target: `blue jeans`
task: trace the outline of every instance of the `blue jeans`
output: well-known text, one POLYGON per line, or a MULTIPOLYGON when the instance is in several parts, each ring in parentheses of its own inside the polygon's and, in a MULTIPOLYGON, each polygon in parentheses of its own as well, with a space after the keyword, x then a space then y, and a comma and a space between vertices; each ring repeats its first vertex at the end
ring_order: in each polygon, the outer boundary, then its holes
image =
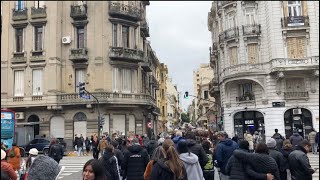
POLYGON ((318 145, 319 144, 315 143, 310 144, 312 145, 312 152, 313 154, 317 154, 317 151, 318 145))
POLYGON ((77 152, 78 156, 81 156, 82 150, 83 147, 77 147, 77 152))

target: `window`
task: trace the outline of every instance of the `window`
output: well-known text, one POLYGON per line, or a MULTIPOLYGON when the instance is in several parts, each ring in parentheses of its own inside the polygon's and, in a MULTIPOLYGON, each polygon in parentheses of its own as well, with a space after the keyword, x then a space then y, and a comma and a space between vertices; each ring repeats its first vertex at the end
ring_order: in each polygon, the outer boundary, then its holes
POLYGON ((137 28, 134 28, 134 48, 137 49, 137 43, 138 45, 137 38, 137 28))
POLYGON ((166 107, 162 106, 162 115, 165 116, 165 108, 166 107))
POLYGON ((240 99, 238 100, 253 100, 254 98, 253 94, 253 90, 252 83, 243 83, 245 84, 240 84, 240 99))
POLYGON ((42 77, 43 70, 41 69, 34 69, 32 72, 32 76, 33 80, 32 81, 33 91, 32 95, 38 95, 38 96, 43 94, 42 85, 42 79, 43 75, 42 77))
POLYGON ((249 64, 253 64, 257 63, 257 59, 258 51, 257 53, 258 45, 256 44, 249 44, 247 45, 248 57, 248 62, 249 64))
POLYGON ((113 36, 112 35, 113 40, 112 41, 112 45, 113 47, 117 47, 117 24, 113 24, 112 26, 112 30, 113 36))
POLYGON ((122 47, 127 48, 129 48, 129 27, 127 26, 122 26, 122 47))
POLYGON ((306 52, 305 48, 306 48, 305 42, 305 38, 301 37, 297 38, 287 38, 287 49, 288 57, 291 58, 302 58, 306 56, 306 52))
POLYGON ((84 48, 85 46, 85 36, 84 27, 77 27, 77 48, 84 48))
POLYGON ((35 8, 43 8, 45 3, 43 2, 45 1, 35 1, 35 6, 34 4, 35 8))
POLYGON ((246 19, 246 23, 247 25, 251 25, 255 24, 255 14, 254 9, 250 8, 251 9, 246 9, 246 15, 245 13, 246 19))
POLYGON ((291 79, 287 79, 286 82, 286 91, 289 92, 305 92, 304 79, 302 78, 289 78, 291 79))
POLYGON ((137 93, 138 91, 138 79, 137 81, 138 77, 137 70, 132 70, 132 91, 133 93, 137 93))
POLYGON ((113 90, 114 92, 118 92, 119 88, 118 89, 119 83, 119 79, 120 81, 119 76, 119 69, 115 67, 113 69, 113 90))
POLYGON ((225 27, 226 30, 229 29, 236 27, 236 24, 235 17, 234 13, 229 13, 228 15, 227 13, 226 29, 225 27))
POLYGON ((35 31, 34 38, 35 36, 34 40, 35 44, 34 49, 35 51, 39 51, 43 50, 43 26, 37 26, 39 27, 34 27, 35 30, 34 33, 35 31))
POLYGON ((85 83, 86 81, 86 69, 75 69, 75 92, 78 92, 79 91, 79 87, 76 87, 80 84, 78 83, 85 83))
POLYGON ((301 1, 288 1, 288 15, 289 17, 294 16, 301 16, 302 12, 301 11, 302 7, 301 9, 301 1))
POLYGON ((161 97, 164 98, 165 97, 165 93, 163 88, 162 91, 161 97))
POLYGON ((238 59, 237 47, 233 47, 229 48, 230 63, 231 66, 236 65, 238 64, 238 60, 237 57, 238 59))
POLYGON ((115 67, 113 69, 113 91, 117 92, 121 90, 121 92, 126 93, 137 93, 138 91, 138 82, 137 77, 138 79, 137 70, 135 69, 122 69, 115 67))
POLYGON ((20 11, 21 10, 25 9, 25 1, 19 0, 17 1, 16 2, 16 10, 20 11))
POLYGON ((16 30, 15 28, 16 38, 16 52, 23 52, 23 28, 17 28, 16 30))
POLYGON ((209 98, 208 93, 208 91, 204 91, 204 99, 208 99, 209 98))
POLYGON ((16 70, 18 71, 14 71, 14 96, 24 96, 24 71, 22 70, 16 70))
POLYGON ((147 83, 146 79, 147 77, 145 72, 142 72, 142 79, 141 88, 142 92, 141 90, 142 93, 146 93, 147 86, 146 81, 147 83))
POLYGON ((130 93, 131 91, 131 70, 129 69, 122 69, 122 92, 126 93, 130 93))

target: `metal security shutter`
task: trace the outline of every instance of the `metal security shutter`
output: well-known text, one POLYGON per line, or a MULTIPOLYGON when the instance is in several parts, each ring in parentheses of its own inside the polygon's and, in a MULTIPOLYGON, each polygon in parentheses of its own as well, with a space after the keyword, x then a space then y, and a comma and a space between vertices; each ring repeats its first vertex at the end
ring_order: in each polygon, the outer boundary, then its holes
POLYGON ((87 121, 75 121, 74 124, 74 134, 78 134, 77 135, 79 138, 81 134, 82 134, 84 138, 87 137, 87 121))
POLYGON ((113 133, 115 133, 120 134, 125 133, 125 115, 114 115, 113 118, 113 133))
POLYGON ((104 118, 105 124, 103 126, 103 130, 102 131, 103 133, 108 132, 106 133, 110 134, 109 131, 110 131, 109 128, 109 115, 105 115, 103 116, 104 118))
POLYGON ((60 138, 64 138, 65 134, 65 122, 64 118, 59 116, 54 116, 56 117, 52 117, 50 123, 50 137, 60 138))

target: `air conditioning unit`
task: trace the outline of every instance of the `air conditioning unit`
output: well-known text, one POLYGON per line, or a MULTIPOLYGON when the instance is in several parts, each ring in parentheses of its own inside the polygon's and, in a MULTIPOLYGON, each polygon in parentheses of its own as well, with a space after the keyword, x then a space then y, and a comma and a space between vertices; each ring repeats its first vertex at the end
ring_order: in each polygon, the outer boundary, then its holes
POLYGON ((20 120, 24 119, 24 112, 16 112, 15 114, 15 118, 20 120))
POLYGON ((71 37, 69 36, 64 36, 66 37, 62 37, 62 43, 65 44, 70 44, 71 42, 71 37))
POLYGON ((301 109, 293 109, 293 115, 301 114, 301 112, 302 114, 301 109))

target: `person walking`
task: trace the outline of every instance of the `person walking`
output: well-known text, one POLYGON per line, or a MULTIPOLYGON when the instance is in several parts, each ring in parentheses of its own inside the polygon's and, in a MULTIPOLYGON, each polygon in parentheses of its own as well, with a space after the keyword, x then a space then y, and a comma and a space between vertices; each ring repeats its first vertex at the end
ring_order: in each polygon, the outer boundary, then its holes
POLYGON ((164 158, 165 157, 164 155, 164 151, 162 147, 163 146, 158 146, 153 152, 151 159, 148 164, 144 173, 144 179, 146 180, 150 180, 150 178, 153 166, 160 160, 164 158))
POLYGON ((300 144, 296 146, 296 150, 289 154, 288 161, 289 159, 289 166, 291 174, 293 180, 312 180, 312 175, 315 171, 315 169, 312 169, 307 154, 310 151, 311 145, 307 140, 304 140, 300 142, 300 144))
POLYGON ((143 176, 147 165, 149 161, 149 156, 146 150, 143 148, 141 146, 138 138, 136 138, 132 140, 132 144, 125 153, 122 167, 123 171, 123 179, 132 180, 144 180, 143 176))
POLYGON ((144 134, 144 136, 142 136, 143 143, 143 147, 145 147, 149 144, 150 140, 148 136, 146 135, 148 134, 144 134))
POLYGON ((82 153, 83 155, 83 145, 84 143, 82 139, 84 138, 77 137, 75 140, 75 145, 77 148, 77 155, 80 156, 81 156, 82 153))
POLYGON ((245 135, 244 133, 244 138, 247 142, 248 140, 249 146, 249 152, 253 152, 254 150, 254 146, 253 139, 254 141, 253 137, 249 131, 246 131, 245 135))
POLYGON ((89 139, 89 137, 86 137, 85 142, 86 153, 87 157, 90 151, 91 143, 91 141, 89 139))
POLYGON ((182 132, 178 130, 177 132, 176 130, 175 137, 171 140, 173 140, 176 150, 177 149, 178 143, 181 141, 185 141, 185 140, 182 135, 182 132))
POLYGON ((146 149, 150 157, 152 156, 154 151, 157 147, 158 145, 156 139, 155 141, 155 136, 151 136, 151 140, 149 142, 146 147, 146 149))
POLYGON ((283 140, 285 139, 278 131, 278 129, 273 130, 275 131, 275 132, 272 137, 272 138, 279 137, 283 140))
POLYGON ((289 168, 289 164, 288 159, 289 155, 293 150, 292 143, 291 145, 290 140, 286 139, 283 143, 283 146, 281 150, 280 151, 283 155, 285 162, 284 167, 286 170, 287 174, 280 174, 281 178, 281 179, 285 179, 286 177, 290 177, 291 180, 291 174, 289 168))
POLYGON ((300 142, 304 141, 303 140, 303 138, 295 129, 294 133, 289 137, 291 138, 289 138, 291 143, 294 147, 300 144, 300 142))
POLYGON ((91 143, 92 147, 93 157, 94 159, 98 159, 99 153, 98 148, 99 142, 97 136, 93 136, 92 145, 91 143))
POLYGON ((276 147, 278 150, 282 149, 284 139, 282 135, 279 133, 278 134, 278 129, 275 129, 275 132, 273 136, 272 135, 273 140, 274 138, 276 142, 276 147))
POLYGON ((151 176, 150 180, 188 180, 187 174, 184 165, 182 161, 179 157, 179 155, 174 147, 174 143, 171 139, 167 139, 163 142, 162 146, 165 158, 161 159, 156 162, 152 168, 151 176))
POLYGON ((177 149, 179 154, 180 154, 179 156, 183 163, 186 170, 188 179, 192 180, 190 179, 204 180, 203 173, 201 167, 199 163, 198 156, 197 157, 194 153, 190 152, 190 150, 187 145, 187 142, 183 141, 181 142, 179 142, 178 145, 177 149))
POLYGON ((17 175, 11 164, 9 164, 6 160, 6 153, 2 148, 1 150, 1 174, 2 176, 2 171, 7 174, 10 179, 15 180, 17 179, 17 175))
POLYGON ((105 150, 105 152, 102 157, 99 158, 99 160, 104 167, 105 169, 105 171, 108 177, 108 180, 120 180, 120 173, 119 171, 117 158, 114 155, 114 148, 112 145, 108 145, 105 150))
POLYGON ((246 164, 246 172, 249 177, 250 178, 254 180, 261 179, 268 179, 280 180, 280 176, 278 167, 276 161, 270 156, 269 155, 269 150, 266 144, 264 143, 258 143, 256 147, 255 153, 248 153, 241 150, 235 150, 233 153, 234 157, 238 159, 243 163, 246 164))
POLYGON ((278 166, 279 171, 280 175, 280 177, 285 177, 285 179, 281 179, 281 180, 285 180, 287 179, 286 175, 287 175, 285 164, 285 160, 283 154, 279 151, 278 150, 276 146, 277 146, 277 143, 275 139, 273 138, 269 138, 267 142, 267 146, 269 150, 269 155, 273 158, 274 158, 278 166))
POLYGON ((82 175, 82 179, 85 180, 109 180, 105 172, 104 166, 101 164, 99 160, 95 159, 89 159, 85 164, 83 168, 82 175))
POLYGON ((8 163, 11 164, 14 170, 15 171, 19 171, 20 169, 20 159, 21 155, 20 154, 20 150, 16 143, 13 143, 12 146, 12 148, 8 150, 7 155, 8 153, 8 163))
POLYGON ((51 142, 51 143, 49 147, 49 149, 48 156, 52 158, 59 164, 60 160, 63 158, 63 154, 64 154, 62 146, 56 142, 56 139, 53 139, 51 142))
POLYGON ((212 145, 211 146, 211 142, 207 140, 206 140, 202 142, 202 146, 204 150, 205 151, 208 158, 209 159, 206 165, 204 166, 203 171, 203 175, 205 179, 206 180, 213 180, 214 178, 214 159, 215 159, 213 155, 213 152, 210 150, 212 145))
POLYGON ((218 144, 216 148, 215 157, 215 158, 217 161, 216 167, 220 168, 220 172, 221 180, 227 180, 228 178, 228 177, 225 170, 227 169, 225 168, 229 159, 232 155, 233 151, 238 148, 238 144, 230 139, 225 137, 228 135, 225 132, 221 131, 217 133, 217 137, 220 142, 218 144))
POLYGON ((315 141, 316 135, 317 133, 313 127, 311 133, 310 131, 308 138, 309 136, 309 141, 311 145, 312 149, 312 153, 315 154, 317 154, 317 143, 315 141))
POLYGON ((98 146, 98 150, 101 154, 101 158, 102 157, 105 151, 105 148, 108 146, 109 142, 107 140, 105 135, 103 135, 101 140, 99 142, 98 146))
POLYGON ((33 163, 34 159, 38 156, 38 150, 35 148, 33 148, 29 150, 29 156, 25 164, 21 169, 23 169, 24 170, 23 175, 21 175, 23 179, 23 180, 27 180, 28 173, 32 163, 33 163))

